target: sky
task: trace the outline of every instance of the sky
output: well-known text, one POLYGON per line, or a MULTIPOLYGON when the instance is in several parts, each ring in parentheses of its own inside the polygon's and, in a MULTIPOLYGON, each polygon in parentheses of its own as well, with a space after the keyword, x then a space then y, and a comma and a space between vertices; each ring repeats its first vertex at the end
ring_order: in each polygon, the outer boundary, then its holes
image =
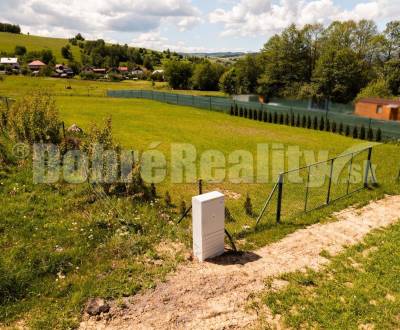
POLYGON ((268 39, 292 23, 300 27, 309 23, 322 23, 326 25, 335 20, 348 20, 373 19, 381 30, 388 21, 400 19, 400 0, 221 0, 0 0, 0 21, 20 24, 23 33, 46 36, 70 38, 79 32, 87 39, 105 39, 106 41, 159 50, 168 49, 181 52, 218 52, 232 51, 251 52, 260 50, 268 39))

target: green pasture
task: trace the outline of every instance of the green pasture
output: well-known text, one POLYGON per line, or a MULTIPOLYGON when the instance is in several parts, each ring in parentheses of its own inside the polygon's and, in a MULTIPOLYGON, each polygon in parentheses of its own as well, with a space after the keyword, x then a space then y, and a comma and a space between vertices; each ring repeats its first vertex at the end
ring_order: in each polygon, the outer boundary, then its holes
MULTIPOLYGON (((330 133, 259 122, 215 112, 139 99, 113 99, 104 96, 107 89, 143 84, 143 88, 152 88, 151 84, 146 82, 105 83, 41 78, 7 77, 0 84, 0 94, 18 98, 24 93, 31 93, 33 87, 51 89, 54 93, 61 117, 67 127, 75 123, 87 131, 94 122, 100 124, 107 116, 112 116, 114 138, 124 148, 137 150, 141 153, 150 149, 160 150, 167 158, 167 178, 156 185, 158 198, 153 204, 131 202, 130 198, 99 198, 86 184, 74 185, 61 182, 51 185, 33 185, 29 162, 0 168, 0 197, 2 201, 0 229, 0 325, 11 326, 22 324, 35 329, 68 329, 78 326, 83 307, 88 298, 98 296, 114 299, 135 294, 141 290, 153 287, 180 263, 190 246, 191 231, 190 218, 176 225, 182 200, 188 206, 193 195, 197 194, 197 183, 171 183, 170 150, 173 143, 193 144, 197 152, 196 165, 206 150, 219 150, 229 161, 229 155, 238 150, 247 151, 254 157, 254 163, 266 165, 270 179, 267 183, 232 183, 227 180, 211 184, 200 172, 199 177, 205 178, 204 191, 219 189, 226 193, 226 203, 233 219, 226 225, 240 249, 252 249, 277 240, 290 233, 311 223, 330 220, 331 213, 353 204, 361 205, 387 194, 400 193, 400 187, 395 178, 400 168, 400 150, 396 144, 375 145, 373 156, 379 187, 352 195, 326 208, 300 216, 285 218, 282 224, 276 225, 270 209, 258 228, 254 228, 255 216, 246 215, 243 205, 248 194, 251 199, 254 213, 258 213, 271 190, 277 175, 272 162, 267 163, 256 154, 258 144, 268 145, 272 154, 273 148, 284 149, 297 146, 312 156, 325 151, 325 157, 337 156, 350 148, 365 148, 365 142, 330 133), (163 198, 166 191, 171 194, 173 206, 166 206, 163 198), (73 89, 64 89, 70 83, 73 89), (163 243, 169 248, 160 249, 163 243), (93 93, 85 94, 88 89, 93 93)), ((304 192, 299 189, 290 195, 294 203, 301 203, 304 192)), ((299 164, 307 163, 304 157, 299 164)))

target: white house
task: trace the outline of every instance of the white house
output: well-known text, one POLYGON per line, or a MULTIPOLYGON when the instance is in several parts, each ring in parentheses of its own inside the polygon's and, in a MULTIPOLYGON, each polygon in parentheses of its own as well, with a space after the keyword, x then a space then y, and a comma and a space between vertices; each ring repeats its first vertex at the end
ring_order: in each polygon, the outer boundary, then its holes
POLYGON ((14 58, 2 57, 0 60, 0 64, 8 66, 14 69, 18 69, 19 67, 19 65, 18 58, 14 58))

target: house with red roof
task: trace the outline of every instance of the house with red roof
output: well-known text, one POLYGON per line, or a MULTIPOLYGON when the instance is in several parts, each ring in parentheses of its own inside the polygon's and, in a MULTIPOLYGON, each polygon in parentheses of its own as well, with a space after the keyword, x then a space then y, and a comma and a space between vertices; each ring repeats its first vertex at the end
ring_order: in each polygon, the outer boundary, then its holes
POLYGON ((47 65, 39 60, 36 60, 28 64, 29 69, 33 71, 37 71, 46 66, 47 65))

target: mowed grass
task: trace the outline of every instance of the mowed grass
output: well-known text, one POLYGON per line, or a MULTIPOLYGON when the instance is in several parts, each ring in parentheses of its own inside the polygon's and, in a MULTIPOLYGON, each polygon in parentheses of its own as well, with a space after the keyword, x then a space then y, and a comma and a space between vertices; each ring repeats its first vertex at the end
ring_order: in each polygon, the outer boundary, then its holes
POLYGON ((320 272, 311 271, 286 274, 281 278, 289 282, 287 287, 277 292, 270 291, 264 295, 263 302, 271 309, 273 313, 281 315, 286 325, 291 328, 298 329, 400 329, 400 250, 399 246, 400 234, 400 223, 389 228, 372 233, 367 237, 363 243, 349 249, 340 255, 331 259, 330 265, 320 272))
POLYGON ((75 79, 65 79, 45 77, 6 76, 3 76, 4 81, 0 82, 0 96, 5 96, 13 98, 17 98, 23 94, 38 88, 50 90, 55 95, 72 96, 90 96, 105 97, 107 90, 154 90, 166 92, 195 95, 214 96, 219 96, 223 97, 224 93, 216 91, 171 90, 165 82, 157 82, 153 85, 151 81, 139 80, 137 81, 127 80, 120 82, 94 81, 75 79))
MULTIPOLYGON (((330 158, 353 148, 362 148, 370 144, 330 133, 312 131, 304 129, 263 123, 230 116, 224 114, 186 107, 176 106, 145 100, 133 99, 75 98, 72 103, 70 98, 57 97, 61 112, 61 117, 65 120, 66 126, 76 123, 86 129, 94 122, 100 122, 102 118, 112 115, 115 138, 126 148, 132 148, 142 152, 155 147, 165 155, 167 162, 167 176, 165 181, 157 185, 162 194, 167 190, 171 193, 173 201, 177 206, 183 201, 190 205, 191 197, 197 193, 197 183, 172 183, 170 179, 171 167, 170 151, 173 144, 192 144, 196 149, 197 177, 207 181, 200 165, 202 154, 209 150, 218 150, 224 155, 226 162, 226 176, 222 183, 205 182, 204 191, 219 190, 226 191, 228 196, 235 194, 236 198, 227 198, 227 205, 236 221, 227 225, 233 234, 246 247, 254 247, 263 245, 307 224, 314 222, 335 210, 356 202, 364 202, 387 193, 399 192, 399 185, 394 181, 400 165, 399 147, 394 145, 379 145, 375 147, 373 155, 380 187, 373 190, 367 190, 340 201, 328 208, 308 214, 295 219, 286 221, 280 226, 275 226, 270 216, 264 219, 258 231, 253 231, 255 218, 245 214, 243 206, 247 193, 251 197, 255 214, 258 214, 276 181, 279 172, 274 169, 272 150, 277 147, 285 150, 289 147, 299 146, 301 150, 316 156, 311 162, 320 160, 317 153, 325 150, 330 158), (261 158, 263 154, 257 160, 257 147, 261 143, 269 146, 269 182, 260 184, 255 182, 236 184, 230 182, 229 177, 233 163, 229 161, 230 154, 238 150, 250 151, 254 159, 254 170, 250 175, 256 175, 258 161, 264 164, 261 158)), ((303 203, 304 191, 300 188, 294 196, 293 203, 303 203)), ((304 156, 301 160, 301 165, 306 163, 304 156)))
MULTIPOLYGON (((302 151, 309 150, 313 154, 325 150, 332 157, 350 148, 359 146, 363 142, 333 134, 258 122, 214 112, 144 100, 107 98, 99 94, 69 96, 60 92, 66 82, 61 80, 8 77, 0 85, 0 93, 18 98, 33 86, 53 89, 60 112, 60 116, 66 127, 75 123, 87 131, 93 123, 101 123, 105 117, 112 115, 114 137, 124 148, 135 149, 141 152, 151 148, 161 151, 167 158, 167 178, 156 185, 159 199, 150 205, 134 202, 129 198, 99 199, 86 184, 71 185, 61 182, 51 185, 33 185, 29 162, 3 168, 0 172, 0 195, 3 206, 0 210, 0 287, 2 291, 0 298, 0 325, 24 325, 37 329, 65 329, 78 326, 83 307, 88 298, 100 296, 111 299, 132 295, 144 289, 152 287, 183 260, 184 250, 190 248, 191 226, 189 217, 177 227, 178 209, 183 200, 189 206, 192 195, 197 194, 197 183, 171 183, 170 149, 173 143, 193 144, 197 151, 197 166, 204 151, 212 149, 220 151, 227 160, 227 168, 230 168, 229 155, 236 150, 249 151, 257 162, 257 144, 267 144, 270 148, 279 147, 299 146, 302 151), (165 207, 163 200, 164 193, 168 190, 176 207, 165 207)), ((254 230, 255 217, 245 214, 243 206, 247 193, 251 197, 255 213, 259 211, 271 190, 277 174, 273 169, 273 163, 268 163, 270 182, 261 184, 253 183, 233 184, 227 179, 219 183, 205 183, 204 191, 219 189, 227 193, 227 205, 234 219, 227 226, 240 249, 252 249, 274 241, 297 229, 318 221, 327 221, 331 213, 354 203, 363 204, 386 193, 390 194, 399 193, 399 184, 394 181, 400 166, 399 146, 394 145, 375 146, 374 157, 380 187, 362 192, 340 201, 329 207, 302 216, 285 219, 281 225, 275 225, 271 212, 264 218, 259 228, 254 230)), ((73 81, 73 90, 93 84, 103 91, 109 86, 103 83, 73 81)), ((301 202, 304 196, 299 189, 292 202, 301 202)), ((124 83, 114 84, 119 90, 124 83)), ((205 178, 198 167, 199 177, 205 178)), ((264 156, 258 159, 264 165, 264 156)))
POLYGON ((77 46, 70 45, 67 39, 46 37, 30 35, 22 34, 14 34, 10 33, 0 32, 0 50, 14 55, 15 47, 17 45, 26 47, 28 52, 29 51, 51 50, 53 54, 59 62, 65 62, 61 54, 61 48, 69 44, 71 48, 74 59, 79 62, 81 61, 80 50, 81 49, 77 46))

